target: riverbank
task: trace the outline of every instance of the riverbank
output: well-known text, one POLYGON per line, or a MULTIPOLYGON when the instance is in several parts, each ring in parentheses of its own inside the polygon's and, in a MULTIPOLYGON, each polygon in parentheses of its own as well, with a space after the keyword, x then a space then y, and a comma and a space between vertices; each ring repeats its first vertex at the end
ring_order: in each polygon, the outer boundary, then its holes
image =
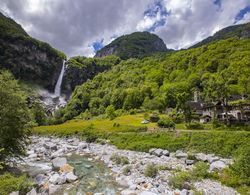
MULTIPOLYGON (((188 159, 188 154, 182 151, 168 152, 170 151, 159 149, 151 149, 149 153, 118 149, 114 146, 104 142, 102 144, 92 143, 89 144, 76 138, 41 137, 33 136, 31 138, 32 143, 28 147, 28 156, 24 158, 25 162, 39 164, 46 162, 48 163, 43 165, 43 172, 33 175, 33 178, 37 179, 38 174, 40 179, 39 182, 40 186, 38 191, 47 188, 47 189, 42 192, 50 192, 50 194, 56 194, 57 190, 65 189, 64 185, 70 184, 64 178, 66 175, 64 173, 53 170, 53 162, 56 159, 61 161, 65 157, 67 158, 75 154, 82 156, 91 156, 91 160, 98 161, 102 161, 106 167, 110 168, 114 182, 117 184, 119 193, 124 195, 135 194, 147 195, 164 194, 183 194, 193 193, 196 191, 202 191, 206 194, 236 194, 237 192, 231 188, 223 186, 218 182, 207 179, 188 183, 183 189, 176 189, 169 184, 171 177, 183 171, 189 171, 193 169, 195 161, 188 159), (154 165, 154 167, 158 167, 156 175, 149 175, 145 176, 145 171, 148 169, 149 165, 154 165), (57 181, 65 181, 66 182, 59 182, 57 181)), ((198 154, 194 154, 199 161, 205 161, 208 163, 210 171, 219 170, 226 167, 233 162, 232 160, 223 158, 213 155, 207 155, 200 153, 198 154)), ((73 187, 77 186, 81 179, 76 175, 78 179, 66 187, 67 188, 73 187)), ((68 163, 63 160, 62 166, 68 163)), ((101 191, 96 194, 104 194, 106 193, 101 191)))

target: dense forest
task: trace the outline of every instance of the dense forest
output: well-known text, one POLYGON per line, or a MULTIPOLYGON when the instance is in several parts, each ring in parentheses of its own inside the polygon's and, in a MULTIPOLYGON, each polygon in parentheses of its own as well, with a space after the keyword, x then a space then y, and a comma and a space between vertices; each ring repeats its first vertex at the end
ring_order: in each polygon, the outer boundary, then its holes
POLYGON ((202 98, 206 101, 213 101, 228 97, 231 94, 250 94, 250 81, 249 77, 250 73, 249 67, 250 57, 250 44, 249 39, 230 38, 205 45, 201 47, 164 54, 156 54, 152 56, 141 59, 130 59, 121 61, 119 64, 113 65, 110 71, 99 74, 92 80, 90 80, 75 89, 68 104, 61 112, 59 116, 63 116, 63 121, 70 119, 86 111, 91 113, 91 115, 99 115, 104 113, 106 108, 111 105, 116 110, 128 110, 135 109, 156 110, 163 111, 167 108, 175 108, 180 98, 185 98, 185 100, 192 99, 193 91, 198 89, 201 93, 202 98))

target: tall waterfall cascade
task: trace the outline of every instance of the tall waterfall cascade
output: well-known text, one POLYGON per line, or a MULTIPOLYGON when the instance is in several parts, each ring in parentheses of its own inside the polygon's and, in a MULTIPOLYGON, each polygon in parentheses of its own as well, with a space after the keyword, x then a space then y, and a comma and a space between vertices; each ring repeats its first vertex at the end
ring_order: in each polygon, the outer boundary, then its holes
POLYGON ((61 93, 61 86, 63 78, 63 77, 65 70, 65 64, 66 60, 63 60, 63 63, 61 71, 58 79, 54 90, 54 94, 56 97, 60 97, 61 93))

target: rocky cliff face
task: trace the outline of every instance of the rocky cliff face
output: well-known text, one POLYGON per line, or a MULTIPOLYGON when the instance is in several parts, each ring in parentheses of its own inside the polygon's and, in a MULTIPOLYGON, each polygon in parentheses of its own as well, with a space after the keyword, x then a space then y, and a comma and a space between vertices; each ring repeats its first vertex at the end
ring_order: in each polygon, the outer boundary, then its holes
POLYGON ((109 56, 102 58, 89 58, 78 56, 77 57, 73 57, 69 59, 66 65, 66 69, 64 74, 62 86, 62 91, 64 95, 65 93, 68 99, 70 95, 77 85, 81 85, 89 79, 93 79, 92 78, 99 73, 109 69, 120 62, 119 58, 115 56, 109 56))
POLYGON ((96 57, 103 57, 109 55, 114 55, 118 56, 122 59, 124 59, 142 57, 149 55, 156 52, 163 52, 168 51, 165 44, 164 43, 157 35, 152 34, 148 32, 136 32, 131 34, 122 36, 118 38, 97 52, 96 57))
POLYGON ((0 69, 6 69, 12 72, 14 76, 18 79, 31 83, 37 84, 51 91, 53 90, 58 78, 62 64, 63 58, 65 58, 65 55, 51 47, 49 44, 34 39, 27 34, 15 21, 0 14, 0 69))

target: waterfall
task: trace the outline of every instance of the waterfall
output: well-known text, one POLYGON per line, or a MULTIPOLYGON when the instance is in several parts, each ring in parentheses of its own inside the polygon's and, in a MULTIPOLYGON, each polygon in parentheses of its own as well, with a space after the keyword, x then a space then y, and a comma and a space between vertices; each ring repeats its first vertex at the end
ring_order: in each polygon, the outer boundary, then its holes
POLYGON ((65 62, 67 61, 63 60, 63 63, 61 71, 54 90, 54 95, 58 97, 61 95, 61 86, 64 73, 65 69, 65 62))

